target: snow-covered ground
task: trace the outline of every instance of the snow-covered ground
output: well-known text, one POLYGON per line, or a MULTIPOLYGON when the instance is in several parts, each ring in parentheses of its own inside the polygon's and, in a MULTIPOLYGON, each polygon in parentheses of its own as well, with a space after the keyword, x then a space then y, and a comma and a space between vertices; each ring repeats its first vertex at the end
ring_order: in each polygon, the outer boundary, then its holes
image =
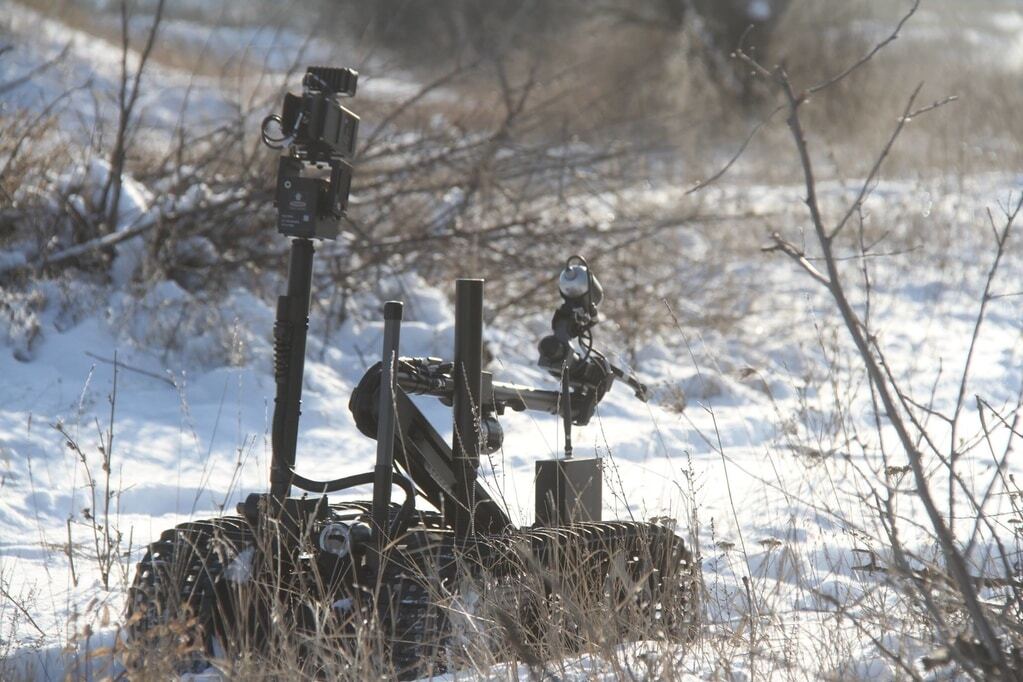
MULTIPOLYGON (((141 89, 137 109, 144 136, 140 143, 156 146, 169 144, 181 126, 196 135, 221 125, 254 106, 259 96, 285 84, 286 76, 309 63, 341 63, 369 71, 360 79, 360 95, 381 101, 402 100, 415 94, 421 86, 395 69, 371 68, 380 61, 378 55, 344 50, 353 42, 332 36, 310 36, 307 32, 258 23, 234 24, 213 17, 206 23, 171 17, 160 26, 160 41, 185 59, 196 59, 204 69, 194 74, 151 59, 146 66, 146 82, 158 85, 141 89)), ((82 145, 98 133, 97 123, 112 120, 121 78, 120 18, 109 9, 92 13, 93 32, 64 23, 59 16, 45 14, 10 0, 0 1, 0 47, 9 48, 0 62, 0 84, 32 72, 33 78, 5 97, 6 106, 38 111, 58 102, 61 113, 63 137, 82 145)), ((152 22, 152 15, 143 12, 132 17, 127 69, 133 73, 152 22)))
MULTIPOLYGON (((901 673, 878 649, 894 650, 913 667, 929 639, 884 572, 853 567, 887 563, 889 546, 870 492, 906 462, 896 449, 888 462, 849 436, 853 427, 875 442, 868 389, 826 295, 781 255, 756 252, 768 228, 799 238, 801 188, 725 185, 709 189, 708 202, 765 218, 660 237, 664 254, 679 249, 727 264, 742 319, 727 328, 680 326, 637 349, 635 368, 657 391, 653 404, 641 404, 620 384, 607 396, 591 425, 576 432, 577 454, 606 457, 605 518, 670 516, 702 557, 706 630, 690 650, 667 653, 679 677, 889 679, 901 673)), ((122 611, 125 589, 144 544, 175 523, 230 511, 248 492, 266 490, 273 391, 270 344, 273 304, 241 288, 227 291, 216 305, 202 303, 171 281, 141 291, 125 277, 106 286, 71 279, 39 282, 26 291, 0 292, 0 675, 56 679, 109 663, 88 653, 110 643, 122 611), (109 582, 104 586, 97 557, 97 526, 108 525, 117 539, 109 582), (111 433, 109 485, 101 463, 111 433), (103 512, 105 491, 110 490, 109 520, 103 512)), ((882 183, 865 206, 868 229, 889 234, 892 254, 871 260, 871 319, 895 375, 919 401, 952 410, 993 248, 985 211, 1023 190, 1023 177, 1005 175, 882 183)), ((376 446, 357 432, 346 405, 351 390, 380 351, 382 324, 373 313, 384 295, 405 292, 402 354, 448 356, 453 343, 450 286, 407 277, 382 282, 357 314, 331 330, 314 316, 308 355, 298 470, 319 479, 370 470, 376 446)), ((977 395, 1011 420, 1023 378, 1018 292, 1023 291, 1023 249, 1013 239, 998 277, 977 349, 967 395, 977 395)), ((487 484, 508 502, 514 520, 531 524, 533 461, 557 455, 561 440, 556 417, 511 413, 503 419, 506 446, 482 467, 487 484)), ((543 330, 550 311, 538 310, 535 319, 504 329, 499 319, 486 333, 495 376, 517 382, 553 388, 553 381, 534 365, 535 333, 543 330)), ((46 93, 91 78, 113 78, 117 57, 83 40, 70 64, 46 93)), ((922 557, 936 552, 907 478, 897 502, 902 543, 922 557)), ((981 491, 997 470, 986 447, 973 447, 958 466, 981 491)), ((696 309, 714 293, 697 290, 693 301, 635 300, 655 316, 696 309)), ((992 501, 988 517, 1011 539, 1019 522, 1008 494, 992 501)), ((68 28, 43 21, 36 58, 62 49, 68 28)), ((606 672, 600 661, 585 657, 565 663, 565 676, 593 680, 606 672)), ((170 87, 156 91, 146 110, 179 113, 183 100, 170 87)), ((674 188, 646 188, 644 200, 669 206, 681 199, 674 188)), ((24 37, 31 15, 6 3, 12 34, 24 37)), ((441 405, 421 402, 441 432, 450 438, 449 413, 441 405)), ((821 189, 830 206, 853 195, 853 187, 831 182, 821 189)), ((962 436, 970 440, 980 428, 976 399, 969 399, 962 436)), ((973 555, 978 576, 988 570, 983 541, 973 555)), ((844 263, 851 286, 858 287, 860 261, 844 263)), ((644 650, 633 646, 622 653, 639 667, 644 650)), ((949 436, 936 419, 929 429, 936 440, 949 436)), ((956 514, 967 520, 971 512, 960 495, 956 514)), ((1004 473, 1020 473, 1023 465, 1010 457, 1004 473)), ((33 85, 17 97, 46 99, 33 85)), ((1002 429, 992 436, 995 452, 1006 440, 1002 429)), ((932 488, 947 489, 937 466, 932 488)), ((134 210, 151 208, 140 194, 134 210)), ((1009 561, 1019 566, 1018 542, 1009 561)), ((119 248, 130 259, 130 241, 119 248)))
MULTIPOLYGON (((729 668, 757 675, 780 663, 773 658, 790 649, 797 663, 818 651, 826 635, 851 648, 811 667, 815 672, 886 677, 894 671, 848 620, 857 616, 867 623, 884 607, 885 577, 851 568, 886 556, 877 514, 863 501, 869 487, 878 483, 881 461, 843 450, 842 433, 830 420, 845 401, 861 423, 866 396, 825 300, 787 262, 768 255, 745 264, 759 285, 755 310, 727 335, 691 327, 641 348, 638 365, 644 378, 660 385, 661 404, 643 405, 620 385, 606 398, 593 424, 575 435, 579 451, 608 458, 605 518, 671 516, 700 545, 709 621, 726 632, 753 609, 791 640, 759 642, 759 662, 743 638, 702 644, 678 662, 695 674, 720 672, 724 655, 729 668), (672 386, 686 392, 688 405, 683 413, 669 408, 672 386), (830 383, 827 360, 835 361, 835 386, 830 383), (840 617, 829 597, 845 605, 840 617)), ((167 526, 229 510, 248 492, 266 490, 269 422, 273 390, 269 344, 273 308, 244 291, 231 291, 216 309, 188 312, 179 348, 167 354, 163 343, 192 304, 184 291, 167 282, 140 296, 108 288, 42 283, 35 291, 39 333, 30 360, 19 360, 11 343, 0 354, 0 464, 2 468, 0 580, 11 602, 4 605, 5 637, 20 665, 41 665, 40 678, 60 677, 75 657, 56 654, 70 642, 82 649, 81 628, 120 614, 124 590, 141 547, 167 526), (97 519, 104 489, 100 444, 112 423, 112 526, 122 539, 109 590, 100 582, 90 515, 97 519), (57 424, 76 440, 85 458, 69 447, 57 424)), ((939 408, 945 409, 970 339, 985 260, 965 248, 938 265, 936 255, 892 257, 875 265, 875 319, 894 369, 921 395, 938 379, 939 408)), ((371 319, 347 322, 324 343, 320 324, 310 342, 298 470, 320 478, 371 469, 375 444, 358 434, 346 406, 349 392, 379 351, 382 324, 371 319)), ((489 484, 507 499, 518 522, 529 523, 534 459, 556 455, 560 442, 557 418, 512 414, 503 419, 507 445, 483 468, 489 484)), ((1010 412, 1020 383, 1020 322, 1013 297, 995 301, 977 353, 971 392, 1010 412)), ((402 331, 402 354, 445 356, 452 346, 452 312, 444 290, 406 280, 407 321, 402 331)), ((498 322, 486 337, 501 360, 490 367, 500 377, 544 387, 553 382, 532 366, 534 339, 502 332, 498 322)), ((1014 248, 995 289, 1004 294, 1023 290, 1023 264, 1014 248)), ((992 462, 980 449, 961 465, 978 483, 992 476, 992 462)), ((876 205, 917 203, 920 193, 904 187, 885 187, 876 205)), ((902 540, 925 555, 932 543, 925 528, 906 524, 902 540)), ((980 208, 996 197, 978 191, 958 210, 981 221, 980 208)), ((446 409, 424 403, 441 431, 451 435, 446 409)), ((888 645, 915 654, 914 637, 893 635, 888 645)), ((990 509, 996 521, 1007 521, 1008 502, 990 509)), ((900 511, 912 520, 918 513, 908 495, 900 511)), ((1020 188, 1018 180, 1002 177, 999 186, 1020 188)), ((792 190, 761 191, 785 200, 792 190)))

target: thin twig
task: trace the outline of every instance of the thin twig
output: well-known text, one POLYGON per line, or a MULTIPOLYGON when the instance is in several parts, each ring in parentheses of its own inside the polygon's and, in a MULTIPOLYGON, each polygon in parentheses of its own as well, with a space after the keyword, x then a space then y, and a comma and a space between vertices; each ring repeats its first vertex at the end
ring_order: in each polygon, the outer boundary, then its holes
POLYGON ((755 126, 750 132, 732 157, 728 160, 726 164, 710 177, 698 183, 686 191, 685 195, 692 194, 709 186, 725 175, 744 153, 748 146, 757 134, 776 114, 784 109, 784 105, 779 105, 755 126))
POLYGON ((47 634, 39 625, 24 605, 18 600, 14 598, 4 586, 0 583, 0 596, 2 596, 9 600, 15 607, 18 611, 22 613, 35 630, 43 637, 47 636, 47 634))
POLYGON ((59 54, 53 58, 33 68, 21 76, 9 81, 0 84, 0 97, 8 92, 17 88, 50 69, 60 62, 65 58, 71 47, 70 41, 64 46, 59 54))
POLYGON ((810 87, 805 91, 807 95, 811 95, 830 87, 841 81, 872 60, 876 54, 898 38, 903 27, 918 10, 921 0, 915 0, 914 4, 907 13, 903 16, 889 36, 877 44, 865 55, 838 74, 810 87))
POLYGON ((762 247, 762 252, 769 252, 780 251, 791 258, 808 274, 814 279, 829 289, 831 288, 831 283, 826 276, 821 273, 808 259, 804 253, 794 245, 786 240, 778 233, 774 232, 771 236, 774 245, 762 247))
MULTIPOLYGON (((788 104, 788 124, 803 172, 807 206, 826 266, 826 279, 830 284, 828 288, 876 390, 884 411, 906 454, 915 480, 918 495, 940 546, 952 578, 968 612, 973 629, 980 642, 987 660, 981 666, 991 665, 1009 678, 1010 671, 999 644, 999 640, 981 605, 964 558, 957 548, 955 538, 939 512, 931 492, 921 453, 893 396, 893 379, 887 376, 875 354, 881 350, 868 340, 867 333, 847 297, 832 250, 832 237, 825 226, 817 198, 816 179, 808 144, 799 113, 800 108, 807 98, 807 91, 797 95, 785 70, 780 67, 770 72, 771 79, 782 93, 788 104)), ((902 26, 920 5, 918 0, 889 38, 881 43, 864 58, 836 76, 817 86, 819 90, 838 82, 867 62, 885 45, 893 40, 902 26)), ((744 62, 756 62, 743 54, 744 62)), ((963 661, 976 666, 977 661, 963 661)), ((758 73, 767 71, 761 67, 758 73)))
MULTIPOLYGON (((963 407, 977 343, 984 323, 992 286, 1004 254, 1006 245, 1016 218, 1023 206, 1023 194, 1022 192, 1013 210, 1006 214, 1006 220, 1001 233, 995 228, 993 216, 988 210, 989 221, 995 234, 996 244, 996 254, 988 272, 962 373, 951 424, 951 431, 949 441, 949 470, 954 473, 955 465, 959 455, 957 443, 958 428, 963 407)), ((948 504, 949 502, 950 529, 953 527, 952 522, 954 503, 954 487, 950 477, 948 504)))
POLYGON ((101 362, 108 364, 115 364, 118 368, 126 370, 145 376, 164 382, 173 387, 176 387, 175 382, 168 377, 153 372, 128 365, 117 359, 112 359, 106 358, 86 350, 85 355, 101 362))

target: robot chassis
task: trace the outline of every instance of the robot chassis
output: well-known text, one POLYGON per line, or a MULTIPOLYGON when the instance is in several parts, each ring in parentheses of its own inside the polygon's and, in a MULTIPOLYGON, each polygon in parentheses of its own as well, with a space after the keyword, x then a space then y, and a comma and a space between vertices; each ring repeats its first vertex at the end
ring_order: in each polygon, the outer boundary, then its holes
POLYGON ((356 678, 368 669, 405 680, 459 666, 459 654, 469 656, 466 631, 483 631, 483 642, 510 642, 509 655, 536 662, 552 645, 568 651, 585 643, 594 616, 610 626, 620 640, 656 633, 685 642, 695 626, 695 565, 681 538, 666 526, 639 521, 601 521, 602 460, 572 457, 572 425, 585 425, 617 378, 646 401, 646 387, 593 348, 592 333, 604 291, 583 258, 571 257, 558 279, 562 303, 553 316, 552 333, 539 342, 539 364, 560 380, 560 390, 543 390, 501 382, 482 369, 483 279, 457 279, 453 360, 398 355, 402 303, 385 303, 382 360, 367 371, 348 403, 360 431, 378 443, 374 470, 321 482, 297 474, 295 464, 313 262, 313 239, 335 239, 348 201, 358 117, 341 105, 339 98, 356 94, 356 71, 312 66, 304 77, 302 95, 287 94, 281 115, 263 120, 263 141, 280 150, 276 199, 279 232, 292 239, 286 294, 279 298, 274 329, 276 391, 269 494, 251 493, 233 515, 184 523, 166 531, 145 551, 129 593, 126 623, 133 667, 145 667, 168 640, 174 643, 176 672, 199 672, 212 661, 257 660, 289 648, 304 675, 347 669, 356 678), (498 417, 508 411, 535 410, 561 416, 565 438, 564 458, 536 461, 534 526, 517 529, 502 506, 478 481, 479 458, 503 447, 498 417), (450 447, 413 402, 409 395, 433 396, 453 409, 454 438, 450 447), (372 500, 330 502, 327 494, 372 484, 372 500), (392 488, 401 490, 401 504, 391 503, 392 488), (417 497, 432 509, 417 508, 417 497), (307 493, 293 498, 292 487, 307 493))

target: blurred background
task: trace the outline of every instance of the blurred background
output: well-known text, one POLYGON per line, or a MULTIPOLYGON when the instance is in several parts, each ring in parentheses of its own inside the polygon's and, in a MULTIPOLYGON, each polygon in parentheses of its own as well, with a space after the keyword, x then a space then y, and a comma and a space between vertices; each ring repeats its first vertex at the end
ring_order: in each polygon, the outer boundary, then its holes
MULTIPOLYGON (((362 118, 352 206, 344 238, 321 251, 318 301, 334 324, 365 315, 405 280, 441 284, 456 276, 484 276, 492 281, 490 314, 510 324, 531 319, 566 254, 585 252, 619 289, 607 311, 628 354, 676 325, 659 302, 668 301, 681 322, 726 333, 757 304, 763 274, 749 266, 769 231, 798 222, 798 204, 777 201, 801 178, 776 92, 734 55, 738 49, 766 66, 783 65, 799 89, 841 72, 890 37, 913 3, 893 0, 502 0, 374 1, 4 0, 0 5, 0 248, 0 282, 24 297, 36 279, 142 291, 168 280, 184 292, 182 320, 156 333, 157 345, 178 346, 165 329, 207 331, 208 304, 236 285, 270 301, 283 268, 285 244, 274 234, 271 200, 276 157, 259 143, 258 121, 276 111, 284 91, 297 88, 306 64, 348 65, 361 71, 360 92, 351 106, 362 118)), ((1020 75, 1023 70, 1023 6, 1015 0, 927 0, 872 63, 816 97, 803 111, 818 175, 827 182, 866 176, 915 87, 921 86, 917 106, 956 95, 957 101, 909 124, 884 165, 905 191, 887 207, 886 225, 867 226, 897 249, 947 250, 958 228, 927 223, 920 203, 957 192, 986 173, 1014 173, 1021 165, 1020 75)), ((11 317, 7 335, 28 358, 37 332, 11 317)), ((231 357, 227 338, 212 343, 216 363, 231 357)))
MULTIPOLYGON (((281 247, 269 228, 273 157, 258 145, 258 120, 275 110, 283 90, 297 87, 302 70, 310 62, 348 65, 361 71, 360 94, 352 106, 363 118, 349 239, 329 252, 329 284, 345 301, 387 272, 413 271, 434 283, 458 274, 495 278, 496 310, 512 315, 520 304, 532 305, 537 276, 549 277, 564 254, 583 249, 604 262, 627 287, 651 287, 673 300, 692 298, 695 281, 708 297, 701 309, 720 309, 705 284, 726 269, 711 256, 687 263, 687 238, 715 232, 713 254, 754 244, 766 231, 742 198, 686 191, 717 174, 741 148, 744 152, 723 177, 729 188, 799 179, 781 114, 762 125, 780 101, 733 54, 738 48, 768 67, 782 63, 800 88, 840 72, 888 36, 912 3, 892 0, 538 0, 210 1, 5 0, 0 25, 3 136, 0 141, 0 244, 31 262, 124 228, 122 177, 166 203, 164 218, 125 277, 134 282, 168 277, 193 293, 215 291, 224 278, 249 278, 281 266, 281 247), (634 284, 628 268, 649 271, 646 283, 634 284)), ((1023 10, 1014 0, 929 0, 875 63, 817 97, 804 113, 822 178, 864 176, 915 86, 923 82, 920 103, 958 95, 956 104, 910 125, 885 167, 904 177, 928 177, 954 183, 971 174, 1017 169, 1020 161, 1019 87, 1023 58, 1023 10)), ((109 276, 114 253, 104 248, 47 267, 109 276)))
MULTIPOLYGON (((207 363, 239 362, 232 335, 229 313, 221 312, 224 293, 238 287, 270 302, 284 272, 286 243, 272 230, 275 156, 259 142, 259 120, 278 109, 284 91, 298 88, 306 64, 346 65, 360 70, 360 90, 351 106, 362 118, 352 202, 343 238, 320 249, 314 319, 324 319, 326 339, 347 320, 373 318, 378 300, 467 275, 488 278, 488 319, 535 334, 546 324, 535 313, 548 305, 552 278, 567 254, 583 252, 619 293, 608 300, 609 330, 630 360, 638 363, 643 345, 660 338, 672 344, 678 324, 728 338, 753 310, 770 308, 760 247, 772 230, 802 226, 798 165, 776 92, 734 55, 738 49, 769 68, 782 64, 799 89, 838 74, 885 42, 870 64, 815 97, 802 111, 819 180, 836 183, 821 200, 836 203, 869 172, 915 88, 921 87, 915 106, 957 97, 937 113, 912 120, 885 161, 884 174, 896 182, 871 195, 883 205, 883 220, 865 221, 864 234, 895 253, 919 252, 944 265, 970 217, 951 204, 949 221, 930 217, 936 199, 974 198, 1018 171, 1021 159, 1020 75, 1023 71, 1023 5, 1016 0, 926 0, 897 32, 913 2, 891 0, 505 0, 195 1, 3 0, 0 4, 0 279, 12 302, 4 324, 17 356, 31 359, 40 331, 38 282, 133 293, 135 337, 161 349, 164 363, 198 336, 207 363), (175 298, 150 294, 159 282, 174 285, 175 298)), ((62 314, 73 320, 89 313, 88 297, 65 296, 62 314)), ((198 360, 187 351, 178 358, 183 367, 198 360)))

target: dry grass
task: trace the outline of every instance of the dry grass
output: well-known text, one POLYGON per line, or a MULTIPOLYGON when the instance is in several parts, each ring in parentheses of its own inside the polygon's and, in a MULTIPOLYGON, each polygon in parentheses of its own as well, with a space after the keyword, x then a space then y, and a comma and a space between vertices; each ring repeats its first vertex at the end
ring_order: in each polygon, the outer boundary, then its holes
MULTIPOLYGON (((865 172, 902 109, 906 95, 919 83, 925 84, 920 97, 922 103, 956 96, 959 100, 934 117, 925 117, 908 128, 904 143, 890 156, 888 169, 897 174, 961 176, 1018 167, 1021 157, 1019 120, 1011 114, 1021 105, 1019 90, 1010 85, 1018 78, 1017 47, 1009 26, 1014 6, 995 0, 985 0, 966 9, 952 2, 924 2, 919 14, 906 27, 899 39, 876 57, 873 68, 863 69, 816 97, 806 106, 805 116, 816 144, 826 149, 826 161, 818 166, 823 177, 855 177, 865 172)), ((784 63, 797 89, 821 82, 865 54, 898 21, 898 15, 911 4, 862 0, 852 3, 821 3, 796 0, 781 22, 765 64, 784 63)), ((786 133, 781 117, 758 152, 771 154, 783 147, 786 133)))
POLYGON ((153 680, 184 669, 201 669, 207 660, 227 678, 268 679, 325 675, 332 679, 413 678, 449 670, 485 674, 494 665, 514 660, 538 674, 558 669, 565 657, 582 653, 606 659, 612 667, 620 664, 616 649, 622 641, 648 641, 675 657, 695 633, 694 596, 698 579, 691 564, 680 566, 656 535, 597 540, 598 526, 557 531, 533 530, 531 536, 496 537, 455 552, 449 530, 414 530, 389 549, 382 577, 374 582, 373 555, 362 551, 338 561, 325 557, 281 570, 277 536, 260 530, 243 538, 236 531, 213 532, 215 553, 199 535, 184 533, 174 555, 161 545, 161 559, 147 568, 148 597, 130 607, 127 625, 130 636, 102 654, 119 657, 134 677, 153 680), (194 569, 182 556, 193 546, 209 560, 210 571, 232 577, 221 581, 215 605, 201 578, 185 581, 194 569), (238 577, 238 558, 248 556, 251 570, 243 580, 238 577), (368 578, 368 583, 351 588, 351 569, 368 578), (217 648, 211 658, 203 648, 215 633, 217 648), (183 593, 207 593, 185 607, 183 593), (592 539, 582 544, 564 539, 573 535, 592 539), (547 547, 537 555, 538 540, 547 547))

